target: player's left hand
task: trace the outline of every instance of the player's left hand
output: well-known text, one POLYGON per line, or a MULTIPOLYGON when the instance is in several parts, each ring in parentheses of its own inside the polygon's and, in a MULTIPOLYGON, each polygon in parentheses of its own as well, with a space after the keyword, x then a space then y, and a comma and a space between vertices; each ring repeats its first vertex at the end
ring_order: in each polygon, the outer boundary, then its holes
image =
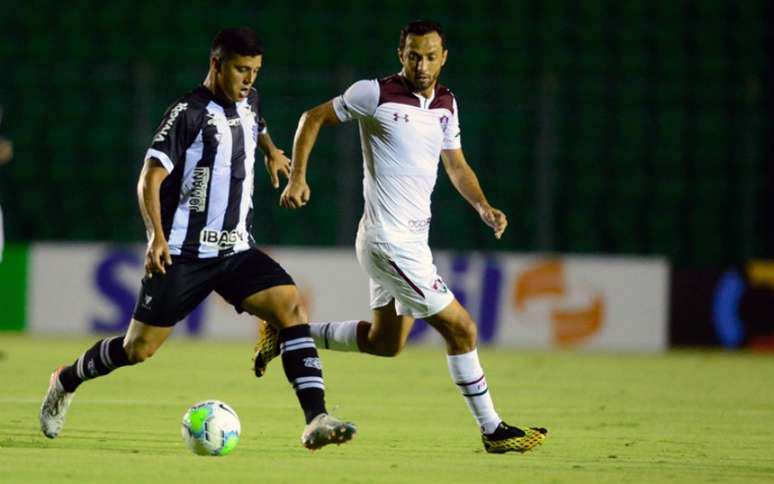
POLYGON ((289 178, 290 166, 291 161, 285 156, 283 150, 278 149, 265 156, 265 165, 270 177, 272 185, 275 189, 279 188, 279 174, 283 174, 286 179, 289 178))
POLYGON ((499 240, 507 227, 508 223, 506 215, 500 210, 487 205, 486 205, 479 208, 479 213, 483 221, 494 230, 495 238, 499 240))

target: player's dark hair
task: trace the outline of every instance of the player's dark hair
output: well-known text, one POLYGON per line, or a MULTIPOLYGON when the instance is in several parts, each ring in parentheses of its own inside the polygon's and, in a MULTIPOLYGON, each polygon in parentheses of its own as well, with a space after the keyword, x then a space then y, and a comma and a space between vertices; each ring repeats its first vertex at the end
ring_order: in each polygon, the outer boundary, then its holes
POLYGON ((222 59, 227 59, 233 55, 248 56, 255 56, 264 54, 264 47, 262 41, 258 39, 254 31, 248 28, 242 27, 237 28, 226 28, 217 33, 214 39, 211 47, 210 56, 222 59))
POLYGON ((409 34, 416 35, 423 35, 435 32, 441 37, 442 47, 446 51, 446 37, 439 23, 428 19, 424 19, 420 20, 416 20, 409 23, 401 29, 399 47, 402 52, 405 46, 406 38, 409 34))

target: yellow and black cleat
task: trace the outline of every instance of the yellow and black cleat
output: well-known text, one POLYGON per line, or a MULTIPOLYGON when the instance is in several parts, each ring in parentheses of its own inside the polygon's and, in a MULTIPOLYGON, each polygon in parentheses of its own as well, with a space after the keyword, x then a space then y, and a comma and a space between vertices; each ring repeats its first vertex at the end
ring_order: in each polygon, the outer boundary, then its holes
POLYGON ((517 427, 510 426, 504 422, 501 422, 497 429, 492 434, 482 434, 482 439, 485 449, 489 453, 524 452, 531 450, 544 442, 547 432, 546 428, 531 427, 524 430, 517 427))
POLYGON ((259 334, 255 349, 255 353, 253 359, 253 368, 256 377, 262 377, 265 373, 269 362, 280 354, 279 335, 278 331, 270 325, 264 321, 259 321, 259 334))

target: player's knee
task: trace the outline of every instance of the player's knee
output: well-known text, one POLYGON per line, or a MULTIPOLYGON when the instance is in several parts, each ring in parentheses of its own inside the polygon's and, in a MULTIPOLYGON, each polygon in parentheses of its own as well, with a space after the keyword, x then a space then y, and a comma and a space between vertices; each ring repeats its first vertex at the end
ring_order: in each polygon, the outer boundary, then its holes
POLYGON ((156 348, 148 341, 142 338, 135 338, 135 339, 124 341, 124 349, 131 364, 141 363, 151 357, 155 352, 156 348))
POLYGON ((273 313, 273 319, 283 328, 307 323, 307 316, 296 297, 288 300, 285 303, 277 307, 273 313))
POLYGON ((248 299, 243 304, 244 309, 250 313, 268 322, 276 328, 281 329, 301 324, 306 324, 308 321, 305 311, 301 305, 298 293, 294 286, 281 286, 270 289, 271 292, 257 299, 248 299))

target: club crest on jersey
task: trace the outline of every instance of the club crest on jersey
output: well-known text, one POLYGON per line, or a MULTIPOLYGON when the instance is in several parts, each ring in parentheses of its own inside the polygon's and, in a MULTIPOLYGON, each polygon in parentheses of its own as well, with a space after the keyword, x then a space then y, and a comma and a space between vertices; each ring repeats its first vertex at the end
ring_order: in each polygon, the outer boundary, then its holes
POLYGON ((393 115, 394 121, 398 121, 402 119, 404 122, 408 123, 409 121, 409 115, 405 113, 403 114, 396 112, 393 115))
POLYGON ((231 248, 238 243, 247 241, 247 234, 243 230, 235 229, 230 231, 224 230, 203 229, 200 233, 200 243, 202 246, 220 249, 226 249, 231 248))
POLYGON ((193 212, 203 213, 206 209, 207 201, 207 194, 210 177, 210 167, 196 167, 192 173, 192 187, 188 202, 189 210, 193 212))
POLYGON ((449 121, 449 117, 445 115, 444 115, 439 118, 439 120, 441 128, 444 133, 447 131, 449 121))

